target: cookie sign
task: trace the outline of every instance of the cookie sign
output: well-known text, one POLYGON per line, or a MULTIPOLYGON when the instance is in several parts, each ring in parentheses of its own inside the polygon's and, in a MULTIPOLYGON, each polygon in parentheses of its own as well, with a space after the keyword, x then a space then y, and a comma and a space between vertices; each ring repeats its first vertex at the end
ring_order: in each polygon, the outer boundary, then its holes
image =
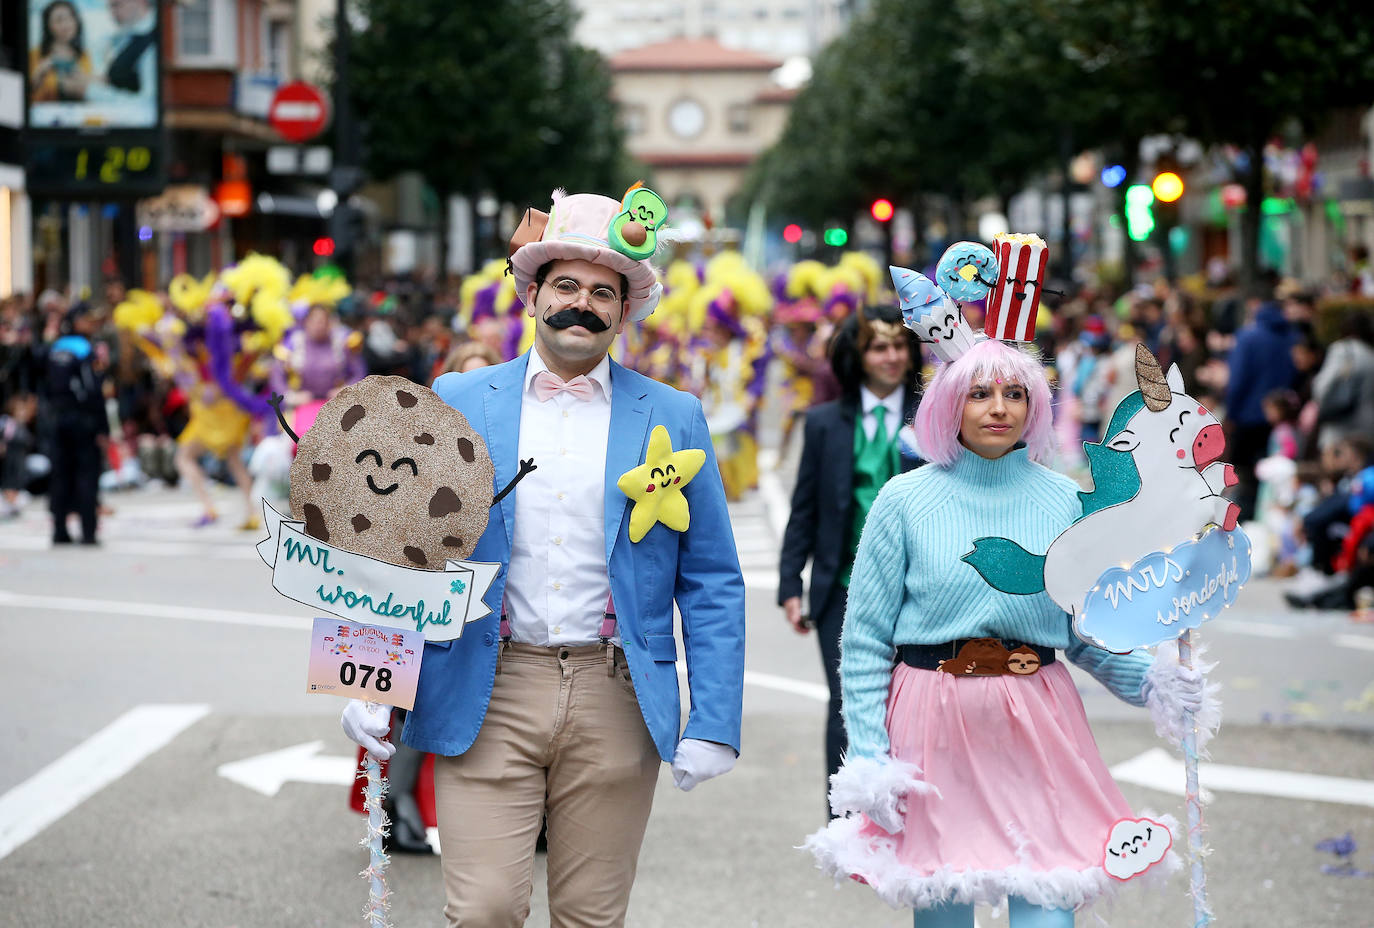
POLYGON ((301 437, 291 471, 291 507, 309 535, 321 542, 393 564, 432 570, 444 569, 445 561, 471 555, 488 521, 495 471, 483 440, 458 411, 448 406, 432 391, 401 377, 371 376, 340 390, 319 412, 309 430, 301 437))
POLYGON ((297 519, 289 519, 263 504, 269 536, 257 546, 260 556, 273 570, 273 588, 294 600, 351 621, 412 629, 433 642, 458 639, 467 623, 491 614, 483 598, 500 565, 466 561, 486 527, 490 507, 535 466, 522 461, 520 472, 498 497, 493 497, 494 468, 483 440, 462 415, 427 388, 400 377, 371 376, 342 389, 321 408, 308 432, 296 437, 285 420, 279 395, 272 400, 285 433, 297 441, 297 456, 291 467, 291 504, 297 519))

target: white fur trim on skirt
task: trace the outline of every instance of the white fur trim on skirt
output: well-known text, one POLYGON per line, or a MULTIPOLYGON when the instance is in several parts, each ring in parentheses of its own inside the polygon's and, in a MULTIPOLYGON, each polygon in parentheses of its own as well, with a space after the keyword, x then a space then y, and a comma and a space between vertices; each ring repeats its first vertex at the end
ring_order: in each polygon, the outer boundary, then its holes
MULTIPOLYGON (((859 832, 866 823, 861 816, 851 815, 834 821, 808 837, 802 848, 813 854, 820 870, 834 877, 838 886, 851 877, 865 882, 892 908, 928 909, 946 903, 1000 905, 1008 895, 1019 896, 1031 904, 1047 908, 1075 910, 1112 897, 1124 883, 1112 878, 1101 866, 1082 870, 1063 868, 1046 871, 1017 866, 1001 870, 942 870, 922 875, 901 863, 896 856, 897 838, 889 836, 870 837, 859 832)), ((1183 863, 1172 849, 1161 862, 1128 882, 1160 887, 1183 863)), ((1170 815, 1146 815, 1170 828, 1176 843, 1181 831, 1177 819, 1170 815)))
POLYGON ((934 787, 918 779, 922 772, 918 765, 889 758, 852 757, 846 758, 840 769, 830 777, 829 801, 834 814, 861 813, 881 821, 899 820, 904 811, 905 797, 910 793, 939 792, 934 787))

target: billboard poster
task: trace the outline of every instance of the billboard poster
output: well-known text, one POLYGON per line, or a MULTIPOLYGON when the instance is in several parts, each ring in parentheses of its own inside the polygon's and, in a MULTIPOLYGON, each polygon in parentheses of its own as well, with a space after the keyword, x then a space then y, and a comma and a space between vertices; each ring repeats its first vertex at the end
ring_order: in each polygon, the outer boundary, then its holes
POLYGON ((158 37, 158 5, 155 0, 28 0, 27 62, 28 126, 32 129, 129 129, 158 127, 160 56, 158 37))

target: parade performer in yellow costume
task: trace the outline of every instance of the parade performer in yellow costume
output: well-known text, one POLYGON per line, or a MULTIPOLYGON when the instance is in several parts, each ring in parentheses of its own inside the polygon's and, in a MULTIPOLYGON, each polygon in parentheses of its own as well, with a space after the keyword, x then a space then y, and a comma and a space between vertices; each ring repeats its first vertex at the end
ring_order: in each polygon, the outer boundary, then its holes
POLYGON ((199 280, 184 274, 170 281, 168 292, 173 309, 164 311, 150 295, 135 290, 115 311, 115 324, 132 332, 137 345, 148 355, 161 375, 173 380, 188 396, 189 420, 178 438, 176 461, 180 473, 187 478, 204 509, 194 524, 200 528, 218 520, 199 461, 206 452, 223 460, 244 498, 244 514, 240 527, 248 531, 258 527, 249 476, 242 457, 254 418, 271 412, 265 400, 252 385, 267 378, 265 360, 294 322, 287 299, 292 284, 288 270, 273 258, 252 254, 233 266, 199 280))
POLYGON ((764 281, 733 251, 716 256, 706 267, 704 285, 693 295, 689 311, 689 327, 703 335, 689 372, 689 383, 700 392, 728 499, 735 500, 758 485, 757 416, 766 383, 767 368, 771 358, 766 320, 773 299, 764 281))

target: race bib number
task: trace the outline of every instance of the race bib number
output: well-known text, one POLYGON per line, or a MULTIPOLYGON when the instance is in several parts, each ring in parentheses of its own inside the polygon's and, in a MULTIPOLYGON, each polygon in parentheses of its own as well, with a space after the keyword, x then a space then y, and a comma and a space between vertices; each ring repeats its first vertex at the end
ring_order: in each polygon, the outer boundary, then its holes
POLYGON ((320 693, 362 699, 406 709, 413 708, 423 650, 424 633, 396 627, 364 625, 327 617, 317 617, 314 621, 310 654, 307 687, 309 693, 320 693))

